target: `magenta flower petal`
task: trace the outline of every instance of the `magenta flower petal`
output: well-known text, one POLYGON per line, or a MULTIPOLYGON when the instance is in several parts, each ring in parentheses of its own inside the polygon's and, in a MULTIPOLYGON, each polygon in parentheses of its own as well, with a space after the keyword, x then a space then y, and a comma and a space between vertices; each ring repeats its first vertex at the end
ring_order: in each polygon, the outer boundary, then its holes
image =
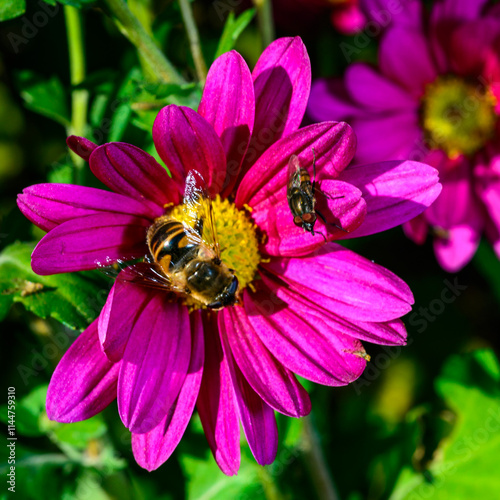
POLYGON ((227 161, 227 171, 222 194, 229 194, 232 190, 237 179, 243 159, 248 147, 254 124, 255 112, 255 100, 252 76, 244 59, 235 50, 220 56, 212 65, 208 74, 198 112, 202 116, 211 124, 221 141, 227 161))
POLYGON ((100 213, 116 213, 148 217, 153 218, 161 214, 158 210, 154 211, 151 205, 147 205, 128 197, 104 190, 81 186, 65 184, 57 184, 38 184, 24 189, 22 194, 18 195, 17 203, 22 213, 33 223, 45 231, 49 231, 63 222, 74 219, 100 213))
POLYGON ((254 131, 242 172, 243 176, 249 168, 261 155, 268 148, 278 140, 297 130, 304 116, 311 85, 311 70, 308 52, 299 36, 294 38, 281 38, 271 43, 262 54, 257 63, 252 74, 254 82, 256 105, 254 131))
POLYGON ((304 314, 304 306, 299 311, 276 299, 274 305, 269 299, 270 294, 266 291, 250 294, 245 291, 244 302, 248 318, 261 340, 273 355, 287 368, 305 378, 324 385, 337 386, 345 385, 359 377, 365 368, 366 362, 360 355, 365 352, 362 344, 356 339, 334 330, 318 315, 308 313, 304 314))
POLYGON ((378 72, 375 68, 364 63, 355 63, 347 68, 345 76, 345 84, 353 99, 361 106, 374 111, 384 111, 408 109, 417 111, 418 105, 408 92, 378 72), (389 94, 392 99, 386 99, 389 94))
POLYGON ((48 419, 68 423, 87 419, 99 413, 115 399, 118 375, 121 363, 113 363, 108 360, 101 350, 97 330, 97 320, 95 320, 73 343, 58 364, 53 374, 48 388, 46 406, 48 419))
POLYGON ((167 295, 156 293, 150 300, 135 323, 124 353, 118 381, 118 409, 124 425, 135 433, 145 433, 155 428, 166 415, 176 400, 187 374, 191 352, 191 341, 189 317, 186 307, 178 303, 169 301, 167 295))
POLYGON ((307 393, 289 370, 282 366, 264 345, 250 323, 242 307, 225 308, 219 315, 219 324, 224 352, 231 352, 238 366, 249 383, 258 395, 270 406, 281 413, 289 416, 298 417, 307 415, 311 409, 310 399, 307 393))
POLYGON ((416 243, 420 245, 424 243, 427 237, 429 226, 425 217, 422 213, 420 215, 409 221, 403 224, 403 229, 406 236, 416 243))
POLYGON ((186 174, 194 168, 201 173, 208 186, 215 192, 220 192, 226 178, 226 158, 221 141, 211 125, 201 116, 191 109, 183 106, 168 105, 158 113, 153 126, 153 140, 158 153, 171 172, 172 177, 179 189, 184 186, 186 174))
POLYGON ((367 204, 367 215, 362 225, 352 233, 341 236, 345 238, 357 237, 377 233, 395 227, 415 217, 432 204, 441 192, 437 170, 425 164, 411 161, 393 161, 367 165, 350 167, 342 172, 339 178, 356 186, 362 191, 363 197, 367 204))
POLYGON ((253 455, 260 465, 267 465, 272 463, 276 457, 278 445, 278 430, 274 410, 262 400, 262 399, 251 387, 241 372, 231 355, 229 355, 228 360, 239 411, 239 415, 246 438, 253 455))
POLYGON ((413 303, 413 296, 409 288, 402 280, 386 269, 335 243, 328 243, 312 255, 298 258, 274 258, 269 263, 261 264, 266 268, 292 286, 302 295, 309 297, 311 301, 322 305, 339 316, 358 321, 387 321, 398 318, 410 311, 413 303))
POLYGON ((89 161, 91 170, 98 179, 115 192, 131 197, 149 204, 153 203, 162 208, 169 203, 178 201, 178 195, 175 191, 175 187, 164 168, 150 155, 139 148, 125 143, 114 142, 106 144, 95 149, 91 155, 89 161))
POLYGON ((456 272, 463 268, 473 257, 479 245, 481 237, 481 230, 470 226, 455 226, 448 229, 446 237, 439 237, 435 238, 433 243, 436 257, 442 268, 449 272, 456 272))
POLYGON ((385 322, 365 322, 342 318, 326 308, 327 304, 312 302, 308 296, 302 296, 294 289, 285 285, 282 281, 265 272, 260 272, 261 283, 268 288, 269 298, 256 305, 263 310, 263 314, 271 315, 274 309, 280 310, 277 306, 285 304, 304 318, 311 316, 317 317, 328 324, 331 332, 338 332, 357 339, 383 345, 405 345, 407 334, 403 322, 398 319, 385 322))
POLYGON ((123 280, 119 276, 112 287, 99 317, 98 330, 102 349, 106 356, 112 361, 117 361, 122 359, 128 340, 136 322, 143 312, 147 305, 152 299, 155 291, 149 288, 143 287, 123 280))
POLYGON ((92 215, 64 222, 50 231, 37 245, 32 254, 32 268, 37 274, 44 275, 85 270, 95 269, 103 265, 109 265, 118 260, 130 260, 144 256, 148 252, 145 240, 146 230, 151 224, 150 219, 123 214, 109 214, 92 215))
POLYGON ((312 171, 313 157, 316 157, 316 167, 318 179, 335 178, 350 162, 353 158, 356 146, 356 138, 351 128, 346 123, 327 122, 302 128, 271 146, 249 170, 239 185, 235 202, 237 206, 242 206, 245 202, 252 206, 261 202, 272 193, 277 193, 287 185, 288 161, 293 154, 299 156, 301 165, 312 171))
POLYGON ((66 142, 69 148, 76 154, 86 161, 88 161, 92 152, 99 146, 86 138, 72 135, 67 138, 66 142))
POLYGON ((362 224, 366 214, 366 204, 359 189, 352 185, 344 182, 327 180, 320 183, 321 191, 332 198, 325 198, 322 194, 315 195, 318 200, 317 208, 329 223, 326 225, 319 216, 314 227, 315 236, 294 225, 286 195, 285 187, 279 194, 271 195, 261 203, 253 207, 252 217, 261 230, 268 236, 261 250, 269 255, 288 256, 305 255, 322 246, 324 242, 323 236, 328 239, 338 238, 345 233, 334 225, 342 227, 344 231, 352 232, 362 224))
POLYGON ((500 19, 490 17, 472 22, 470 22, 456 29, 453 34, 451 44, 450 56, 452 68, 457 74, 467 76, 471 74, 482 74, 489 61, 495 62, 497 66, 500 65, 500 59, 498 49, 498 44, 496 47, 494 43, 500 39, 500 19))
POLYGON ((437 70, 435 66, 429 49, 429 45, 427 40, 421 32, 403 27, 393 27, 386 32, 383 37, 380 46, 380 68, 383 74, 396 82, 400 83, 404 87, 415 97, 421 97, 424 91, 425 85, 433 81, 437 76, 437 70))
POLYGON ((203 377, 197 403, 197 408, 206 437, 215 459, 221 470, 227 475, 236 475, 240 465, 240 447, 239 442, 240 434, 237 405, 234 389, 227 358, 224 353, 218 331, 217 321, 215 317, 211 321, 204 322, 205 342, 205 357, 203 377))
POLYGON ((191 418, 198 395, 202 379, 204 351, 203 328, 200 315, 196 313, 192 327, 192 349, 190 362, 185 381, 174 404, 166 416, 154 429, 147 433, 132 435, 132 447, 135 458, 138 464, 149 471, 155 470, 169 458, 180 441, 191 418))

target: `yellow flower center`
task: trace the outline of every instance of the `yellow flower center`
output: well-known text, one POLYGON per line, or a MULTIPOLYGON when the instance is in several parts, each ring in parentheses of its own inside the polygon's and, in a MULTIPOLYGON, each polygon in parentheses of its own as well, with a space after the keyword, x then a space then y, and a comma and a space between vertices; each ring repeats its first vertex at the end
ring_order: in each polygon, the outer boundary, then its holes
MULTIPOLYGON (((238 279, 240 292, 253 281, 261 257, 258 250, 259 244, 256 227, 249 217, 246 211, 237 209, 228 199, 222 200, 218 194, 212 202, 212 208, 217 236, 221 252, 221 258, 225 265, 233 270, 238 279)), ((178 205, 168 214, 178 220, 193 223, 194 221, 186 219, 186 211, 184 205, 178 205)), ((204 224, 203 238, 209 245, 211 241, 208 224, 204 224)))
POLYGON ((452 159, 462 155, 470 155, 482 148, 494 133, 497 116, 494 111, 495 100, 491 92, 479 83, 473 84, 457 77, 446 76, 439 78, 427 86, 422 103, 422 119, 427 141, 430 147, 443 150, 452 159))

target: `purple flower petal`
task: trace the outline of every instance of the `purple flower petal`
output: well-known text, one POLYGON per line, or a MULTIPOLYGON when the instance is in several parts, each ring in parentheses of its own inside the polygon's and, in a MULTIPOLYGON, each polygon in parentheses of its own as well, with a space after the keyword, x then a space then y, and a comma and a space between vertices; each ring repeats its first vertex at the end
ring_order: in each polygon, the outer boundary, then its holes
POLYGON ((220 56, 212 65, 208 74, 198 112, 202 116, 211 124, 221 141, 227 161, 227 170, 222 193, 227 195, 231 192, 238 177, 242 161, 247 149, 253 129, 255 114, 255 101, 252 77, 244 60, 235 50, 220 56))
POLYGON ((305 257, 295 258, 274 258, 268 263, 260 264, 286 282, 302 295, 330 310, 338 316, 357 321, 379 322, 393 320, 409 312, 413 303, 413 296, 409 288, 402 280, 386 269, 335 243, 327 243, 315 253, 305 257))
POLYGON ((295 154, 299 157, 301 165, 309 170, 312 177, 312 167, 313 159, 316 158, 317 179, 335 178, 350 162, 355 152, 356 144, 356 138, 351 128, 345 123, 326 122, 302 128, 271 146, 247 173, 239 185, 235 202, 238 207, 246 203, 253 206, 263 201, 272 193, 280 192, 287 184, 288 162, 291 156, 295 154))
POLYGON ((139 148, 129 144, 114 142, 97 147, 90 156, 89 162, 91 170, 98 179, 111 189, 116 192, 149 204, 153 203, 162 208, 171 202, 176 203, 179 199, 179 195, 175 188, 175 184, 170 179, 165 169, 150 155, 139 148))
POLYGON ((344 81, 340 78, 326 79, 319 78, 313 81, 307 109, 308 116, 315 122, 320 122, 333 120, 350 122, 352 117, 365 114, 364 110, 356 103, 353 100, 346 88, 344 81))
POLYGON ((72 135, 67 138, 66 142, 69 148, 76 154, 86 161, 88 161, 92 152, 99 146, 86 138, 72 135))
POLYGON ((124 353, 118 381, 118 408, 120 416, 125 426, 135 433, 145 433, 155 428, 167 414, 178 396, 187 374, 191 352, 191 339, 189 317, 186 307, 176 302, 171 302, 166 294, 155 293, 134 325, 124 353))
POLYGON ((116 397, 117 381, 120 363, 111 363, 103 353, 100 346, 97 329, 97 320, 95 320, 73 343, 58 364, 52 376, 47 393, 47 415, 49 419, 66 423, 76 422, 87 419, 99 413, 111 403, 116 397))
POLYGON ((252 74, 254 82, 256 108, 254 130, 251 141, 242 170, 242 177, 263 152, 278 140, 297 130, 304 116, 311 85, 311 70, 308 52, 299 36, 294 38, 280 38, 267 47, 260 57, 252 74))
POLYGON ((343 171, 339 178, 356 186, 361 189, 363 197, 367 204, 367 215, 361 226, 350 234, 340 235, 344 238, 352 238, 377 233, 397 226, 417 216, 433 203, 441 191, 437 170, 425 164, 411 161, 393 161, 367 165, 350 167, 343 171))
POLYGON ((427 39, 421 32, 405 27, 393 27, 384 34, 380 46, 379 61, 381 72, 407 89, 414 97, 418 98, 422 96, 425 89, 425 85, 434 81, 437 76, 437 70, 434 64, 427 39))
POLYGON ((77 271, 95 269, 103 265, 109 265, 118 260, 130 260, 144 256, 148 250, 146 244, 146 232, 151 223, 149 219, 122 214, 96 214, 64 222, 50 231, 37 245, 32 254, 32 268, 37 274, 45 275, 77 271))
POLYGON ((205 344, 205 357, 203 377, 197 403, 197 408, 206 437, 215 459, 222 472, 227 475, 236 475, 240 465, 240 447, 239 442, 240 434, 237 405, 236 399, 227 359, 221 346, 216 317, 212 316, 204 322, 205 344))
POLYGON ((160 210, 152 210, 152 205, 148 206, 128 197, 99 189, 75 185, 55 184, 42 184, 34 185, 24 189, 22 194, 18 195, 17 203, 22 213, 33 223, 45 231, 49 231, 63 222, 99 213, 115 213, 141 216, 152 219, 162 214, 160 210))
POLYGON ((278 430, 276 420, 273 409, 263 401, 261 397, 255 392, 246 380, 229 352, 228 353, 228 363, 230 368, 242 426, 249 446, 257 462, 261 465, 267 465, 272 463, 276 457, 278 445, 278 430))
POLYGON ((393 0, 360 0, 360 5, 362 9, 376 27, 381 28, 386 28, 392 26, 401 26, 419 29, 422 25, 422 4, 421 0, 410 0, 393 2, 393 0))
POLYGON ((187 173, 193 169, 198 171, 214 193, 218 193, 223 185, 226 177, 226 160, 224 150, 221 141, 211 125, 201 116, 191 109, 183 106, 168 105, 158 113, 153 126, 153 140, 158 153, 171 172, 172 177, 182 193, 187 173))
POLYGON ((282 413, 289 416, 298 417, 307 415, 311 409, 310 399, 307 393, 289 370, 282 366, 264 345, 249 322, 243 307, 231 307, 223 310, 219 317, 219 328, 221 333, 223 348, 225 353, 231 352, 238 366, 249 383, 255 391, 269 406, 282 413))
POLYGON ((358 139, 358 146, 356 152, 355 164, 363 164, 389 160, 423 159, 428 152, 424 142, 419 123, 419 118, 416 112, 404 112, 385 115, 371 115, 357 120, 352 124, 358 139))
POLYGON ((194 318, 192 328, 192 349, 190 362, 186 378, 176 401, 164 419, 150 432, 142 434, 132 434, 132 447, 135 458, 139 465, 149 471, 155 470, 169 458, 180 441, 191 418, 198 395, 202 378, 203 368, 204 349, 203 328, 200 315, 198 312, 194 318))
POLYGON ((320 314, 313 314, 296 298, 289 297, 289 304, 271 295, 269 288, 251 294, 245 291, 244 302, 248 318, 261 340, 269 350, 284 366, 301 376, 317 383, 333 386, 345 385, 359 377, 365 368, 366 362, 361 356, 365 351, 361 343, 352 337, 331 329, 331 325, 325 322, 320 314), (290 304, 299 305, 300 309, 293 308, 290 304))
MULTIPOLYGON (((417 110, 419 102, 405 90, 367 64, 363 63, 355 63, 347 68, 345 76, 345 85, 353 100, 357 102, 361 106, 368 110, 379 111, 384 112, 404 110, 417 110)), ((329 117, 336 117, 336 115, 332 115, 329 117)))
POLYGON ((131 283, 127 281, 123 281, 119 274, 109 294, 106 302, 101 312, 98 325, 99 337, 103 351, 110 361, 117 361, 122 359, 128 340, 136 322, 143 312, 147 305, 158 291, 131 283))
POLYGON ((321 192, 316 195, 318 202, 316 209, 326 218, 327 224, 318 216, 314 228, 315 236, 293 224, 293 215, 288 205, 286 188, 281 189, 280 193, 271 195, 253 208, 252 217, 261 230, 267 235, 266 241, 261 250, 269 255, 288 256, 295 256, 306 255, 323 245, 325 238, 329 240, 338 238, 344 235, 344 231, 352 232, 362 224, 366 214, 366 204, 361 195, 361 191, 350 184, 334 180, 325 180, 320 183, 321 192), (326 194, 331 198, 326 198, 322 193, 326 194), (342 227, 343 231, 336 226, 342 227))

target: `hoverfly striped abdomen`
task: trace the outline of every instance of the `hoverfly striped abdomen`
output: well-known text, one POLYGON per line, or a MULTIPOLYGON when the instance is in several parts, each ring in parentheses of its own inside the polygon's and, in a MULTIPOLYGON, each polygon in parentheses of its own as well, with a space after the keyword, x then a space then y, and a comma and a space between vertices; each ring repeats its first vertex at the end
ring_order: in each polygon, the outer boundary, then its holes
POLYGON ((181 268, 185 262, 193 258, 198 252, 198 245, 189 240, 185 227, 183 223, 167 216, 159 219, 148 229, 147 240, 150 252, 154 260, 167 272, 177 268, 181 268))

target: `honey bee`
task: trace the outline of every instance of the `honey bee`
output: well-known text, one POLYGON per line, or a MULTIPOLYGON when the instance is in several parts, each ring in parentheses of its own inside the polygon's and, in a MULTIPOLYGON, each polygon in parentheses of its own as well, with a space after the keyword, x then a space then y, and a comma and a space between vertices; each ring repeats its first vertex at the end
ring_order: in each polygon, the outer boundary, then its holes
MULTIPOLYGON (((313 166, 314 178, 312 182, 308 171, 300 165, 299 159, 296 155, 292 155, 289 160, 288 165, 287 200, 293 216, 293 221, 295 225, 301 228, 315 236, 314 227, 317 219, 317 215, 322 219, 325 224, 331 224, 345 232, 342 227, 334 223, 328 223, 323 215, 315 209, 316 200, 314 194, 318 190, 316 187, 316 174, 314 150, 313 151, 313 166)), ((323 234, 318 232, 322 237, 327 241, 323 234)), ((330 199, 330 197, 324 193, 322 194, 330 199)))
POLYGON ((189 297, 208 308, 216 310, 237 303, 238 281, 233 270, 227 267, 221 259, 220 247, 218 242, 214 217, 210 198, 202 177, 197 171, 192 170, 187 177, 183 203, 184 209, 184 216, 182 221, 167 214, 158 218, 148 230, 146 237, 149 253, 143 261, 125 268, 119 275, 121 279, 173 292, 185 297, 189 297))

